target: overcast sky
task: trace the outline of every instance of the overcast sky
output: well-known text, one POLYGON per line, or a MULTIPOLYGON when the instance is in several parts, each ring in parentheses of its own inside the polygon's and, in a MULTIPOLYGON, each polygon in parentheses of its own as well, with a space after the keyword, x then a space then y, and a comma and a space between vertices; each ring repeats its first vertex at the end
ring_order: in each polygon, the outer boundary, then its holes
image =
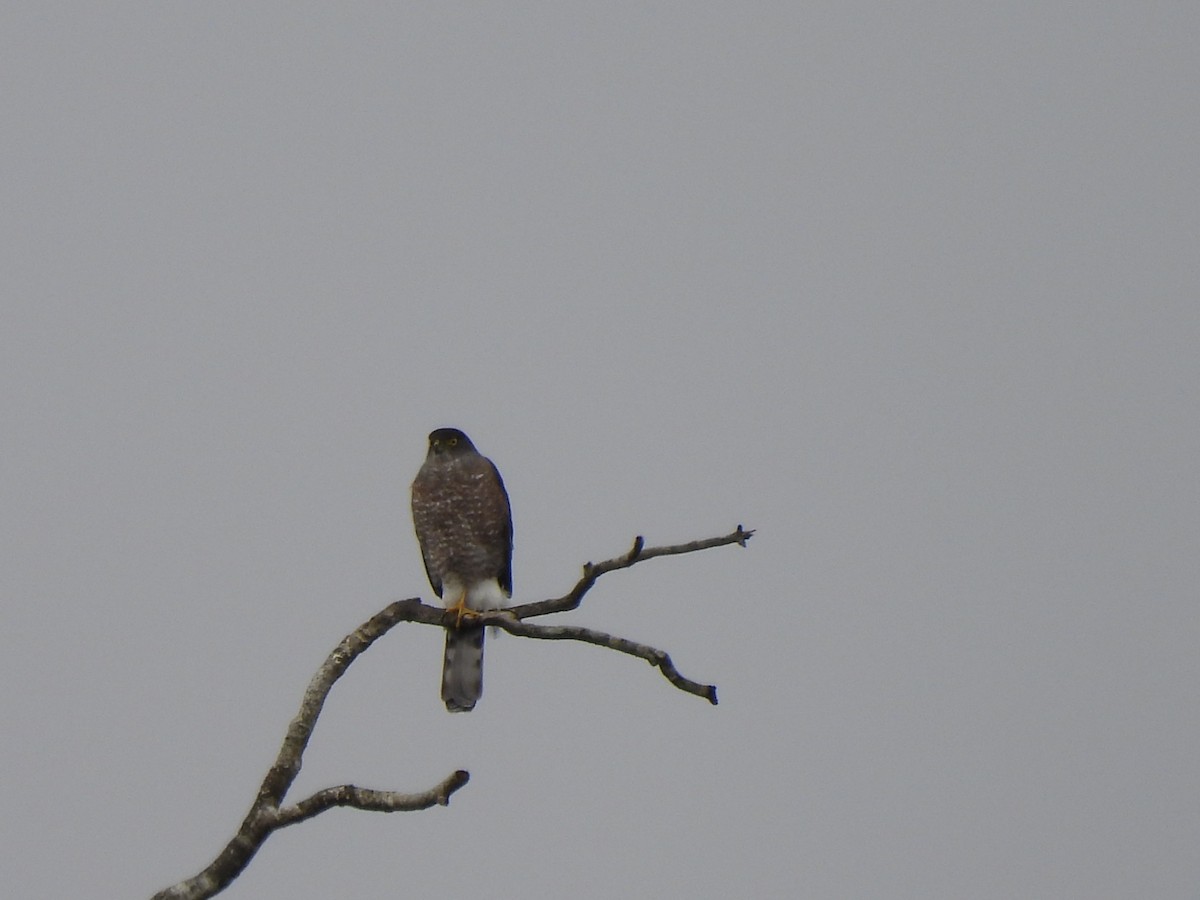
POLYGON ((473 777, 447 808, 389 816, 338 810, 273 836, 226 897, 1194 898, 1200 884, 1200 475, 1200 99, 1200 8, 1188 3, 399 3, 9 4, 0 15, 0 559, 3 801, 0 878, 9 897, 143 897, 204 867, 236 830, 317 665, 345 634, 393 599, 430 594, 411 527, 407 493, 433 427, 460 426, 501 469, 514 504, 516 601, 564 593, 585 561, 619 554, 641 533, 652 545, 758 528, 750 546, 652 562, 606 577, 569 620, 657 645, 691 678, 719 685, 719 707, 678 691, 642 662, 588 646, 498 637, 488 643, 483 700, 471 715, 448 716, 439 698, 441 632, 403 625, 367 653, 334 688, 291 798, 337 783, 422 791, 460 767, 473 777))

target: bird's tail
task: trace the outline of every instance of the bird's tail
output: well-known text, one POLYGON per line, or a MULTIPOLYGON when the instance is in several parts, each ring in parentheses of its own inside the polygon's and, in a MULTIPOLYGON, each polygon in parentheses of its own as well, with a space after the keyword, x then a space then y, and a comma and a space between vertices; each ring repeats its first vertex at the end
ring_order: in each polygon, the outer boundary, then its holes
POLYGON ((471 711, 482 694, 482 673, 484 642, 484 626, 465 626, 447 629, 443 665, 441 695, 449 712, 471 711))

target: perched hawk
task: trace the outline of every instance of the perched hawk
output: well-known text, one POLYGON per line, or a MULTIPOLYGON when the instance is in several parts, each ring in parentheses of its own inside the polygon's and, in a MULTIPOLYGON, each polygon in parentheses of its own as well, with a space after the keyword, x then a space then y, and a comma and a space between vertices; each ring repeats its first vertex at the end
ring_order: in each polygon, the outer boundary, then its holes
POLYGON ((427 456, 412 485, 412 510, 415 529, 429 581, 448 609, 459 612, 458 628, 447 628, 441 694, 449 712, 471 711, 482 693, 484 627, 462 622, 474 612, 500 608, 511 595, 512 522, 508 497, 498 470, 490 460, 481 455, 463 432, 448 427, 430 433, 427 456))

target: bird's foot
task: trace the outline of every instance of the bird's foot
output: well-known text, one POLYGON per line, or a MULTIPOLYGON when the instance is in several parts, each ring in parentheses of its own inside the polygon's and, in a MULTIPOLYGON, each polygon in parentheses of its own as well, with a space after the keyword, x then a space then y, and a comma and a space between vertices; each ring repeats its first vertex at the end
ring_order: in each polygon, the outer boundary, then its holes
POLYGON ((461 627, 464 618, 476 618, 481 614, 473 610, 466 606, 466 593, 453 605, 447 608, 448 611, 456 614, 455 627, 461 627))

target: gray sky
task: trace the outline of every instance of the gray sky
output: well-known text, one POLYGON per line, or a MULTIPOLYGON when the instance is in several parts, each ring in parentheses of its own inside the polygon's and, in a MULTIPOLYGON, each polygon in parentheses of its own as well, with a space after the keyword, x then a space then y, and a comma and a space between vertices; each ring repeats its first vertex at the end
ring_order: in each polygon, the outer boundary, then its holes
POLYGON ((1199 264, 1200 14, 1193 4, 613 4, 9 4, 0 21, 3 295, 0 310, 0 565, 4 812, 0 880, 12 896, 142 897, 206 865, 239 823, 316 666, 344 634, 394 598, 430 594, 411 529, 407 492, 432 427, 462 426, 502 470, 515 506, 517 601, 563 593, 584 561, 620 553, 639 532, 656 544, 757 527, 751 547, 651 563, 606 577, 571 620, 662 646, 688 676, 719 684, 719 708, 677 691, 641 662, 589 647, 498 637, 488 645, 484 698, 471 716, 447 716, 438 698, 441 634, 404 626, 370 651, 334 689, 292 797, 338 782, 418 791, 463 766, 474 778, 447 809, 386 816, 338 810, 274 836, 227 896, 757 897, 1194 898, 1200 878, 1200 610, 1199 264))

